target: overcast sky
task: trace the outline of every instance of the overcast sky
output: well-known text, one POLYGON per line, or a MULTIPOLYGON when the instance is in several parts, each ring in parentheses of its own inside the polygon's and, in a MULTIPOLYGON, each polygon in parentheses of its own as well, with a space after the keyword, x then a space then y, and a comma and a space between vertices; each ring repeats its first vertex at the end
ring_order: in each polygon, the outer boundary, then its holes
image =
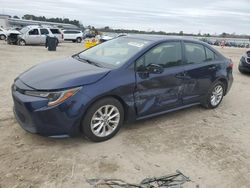
POLYGON ((177 32, 182 31, 190 33, 205 33, 218 34, 223 32, 245 34, 250 34, 250 0, 166 0, 55 0, 35 0, 31 1, 25 0, 0 0, 0 13, 22 16, 24 14, 33 14, 38 16, 55 17, 66 17, 72 19, 77 19, 81 21, 83 25, 93 25, 98 27, 103 26, 109 26, 113 28, 123 28, 145 30, 151 30, 171 32, 177 32))

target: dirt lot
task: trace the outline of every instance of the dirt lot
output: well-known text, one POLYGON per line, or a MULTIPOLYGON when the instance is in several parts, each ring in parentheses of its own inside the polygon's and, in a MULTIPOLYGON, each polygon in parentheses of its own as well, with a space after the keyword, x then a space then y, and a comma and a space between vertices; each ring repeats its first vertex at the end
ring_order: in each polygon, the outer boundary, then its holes
POLYGON ((21 129, 13 117, 10 88, 14 78, 23 71, 38 63, 48 60, 66 57, 83 49, 83 44, 66 43, 59 45, 57 52, 49 52, 42 46, 27 46, 23 47, 7 45, 1 40, 0 45, 0 161, 0 187, 47 187, 91 187, 86 183, 86 179, 96 177, 105 177, 120 178, 133 183, 138 182, 145 177, 163 175, 174 172, 178 169, 188 176, 201 187, 212 188, 216 187, 223 188, 245 188, 250 187, 250 139, 249 135, 250 131, 250 105, 250 76, 240 74, 237 69, 238 60, 246 49, 227 48, 219 50, 224 54, 235 62, 234 74, 235 80, 231 92, 227 95, 219 108, 215 110, 206 110, 199 106, 183 110, 147 120, 127 125, 121 130, 117 136, 107 142, 99 143, 92 143, 82 138, 53 139, 30 134, 21 129))

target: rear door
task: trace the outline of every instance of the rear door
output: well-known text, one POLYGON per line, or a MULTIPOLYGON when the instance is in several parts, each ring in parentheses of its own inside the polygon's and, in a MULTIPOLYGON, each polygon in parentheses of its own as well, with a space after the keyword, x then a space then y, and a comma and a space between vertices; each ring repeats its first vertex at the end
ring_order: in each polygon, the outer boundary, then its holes
POLYGON ((61 31, 58 29, 50 29, 50 30, 55 37, 57 37, 58 40, 61 41, 63 40, 61 31))
POLYGON ((183 97, 182 95, 184 105, 192 103, 200 102, 207 93, 210 86, 216 76, 216 72, 218 69, 218 62, 216 59, 216 55, 212 50, 205 46, 199 43, 191 42, 184 42, 185 66, 185 75, 183 80, 184 82, 183 97))
POLYGON ((49 33, 48 29, 44 28, 41 28, 40 31, 41 35, 40 39, 40 43, 45 44, 47 35, 49 35, 49 33))
POLYGON ((182 58, 183 60, 181 42, 179 41, 169 41, 158 45, 152 48, 136 61, 136 86, 135 97, 137 112, 139 116, 145 116, 156 113, 162 112, 182 105, 181 94, 183 88, 182 79, 183 78, 179 78, 184 72, 182 65, 182 58), (152 65, 156 65, 161 66, 164 70, 154 73, 150 73, 146 68, 152 65))

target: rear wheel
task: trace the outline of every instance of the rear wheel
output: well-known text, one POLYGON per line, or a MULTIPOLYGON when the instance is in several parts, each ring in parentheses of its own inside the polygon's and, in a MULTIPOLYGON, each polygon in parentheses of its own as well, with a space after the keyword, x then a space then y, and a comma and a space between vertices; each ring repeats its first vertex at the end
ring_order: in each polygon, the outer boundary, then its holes
POLYGON ((82 40, 79 36, 76 40, 77 43, 81 43, 82 40))
POLYGON ((98 142, 104 141, 109 139, 113 137, 119 130, 123 123, 124 117, 124 110, 122 104, 117 100, 113 98, 105 98, 103 99, 98 101, 92 105, 85 115, 85 116, 82 122, 82 130, 85 136, 91 140, 91 141, 98 142))
POLYGON ((18 44, 21 46, 25 46, 26 44, 25 40, 21 39, 22 40, 19 40, 18 44))
POLYGON ((219 106, 224 96, 225 92, 225 87, 224 83, 223 83, 219 81, 217 82, 213 85, 209 91, 207 96, 206 99, 204 106, 209 109, 213 109, 219 106))

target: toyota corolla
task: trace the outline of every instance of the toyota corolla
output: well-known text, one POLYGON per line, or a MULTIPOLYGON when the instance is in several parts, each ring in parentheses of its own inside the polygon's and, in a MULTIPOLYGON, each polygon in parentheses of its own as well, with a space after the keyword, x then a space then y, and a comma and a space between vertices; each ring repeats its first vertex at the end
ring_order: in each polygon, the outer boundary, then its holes
POLYGON ((104 141, 114 136, 119 130, 123 123, 150 117, 200 104, 209 109, 216 108, 230 89, 233 81, 232 69, 233 65, 231 61, 209 45, 199 41, 181 38, 169 38, 146 36, 127 36, 111 40, 64 59, 38 64, 16 78, 12 87, 12 94, 14 102, 14 113, 18 122, 25 130, 42 135, 55 137, 60 136, 71 136, 82 133, 92 141, 104 141))

